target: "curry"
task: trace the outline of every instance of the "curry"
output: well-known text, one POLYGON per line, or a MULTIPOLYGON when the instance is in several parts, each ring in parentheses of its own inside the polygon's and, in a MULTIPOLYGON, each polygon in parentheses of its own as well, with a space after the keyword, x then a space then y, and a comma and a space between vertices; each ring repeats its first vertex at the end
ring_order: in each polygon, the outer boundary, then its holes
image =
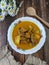
POLYGON ((41 32, 38 26, 32 22, 30 21, 19 21, 19 23, 15 25, 15 26, 12 33, 12 38, 14 43, 17 47, 18 48, 25 50, 27 50, 35 47, 39 42, 41 38, 41 32))

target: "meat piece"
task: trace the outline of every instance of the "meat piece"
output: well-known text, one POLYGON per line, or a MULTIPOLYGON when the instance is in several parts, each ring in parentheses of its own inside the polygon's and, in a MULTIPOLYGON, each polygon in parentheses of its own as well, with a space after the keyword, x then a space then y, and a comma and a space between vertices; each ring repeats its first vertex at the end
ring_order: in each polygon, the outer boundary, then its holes
POLYGON ((26 32, 27 32, 29 31, 25 28, 21 27, 20 29, 19 27, 18 33, 19 35, 25 37, 26 32))
POLYGON ((30 33, 28 31, 25 36, 26 38, 30 38, 30 33))
POLYGON ((34 28, 32 28, 31 32, 34 33, 35 33, 36 29, 34 28))
POLYGON ((21 41, 26 40, 26 38, 22 36, 20 38, 21 41))
POLYGON ((35 35, 31 34, 31 40, 33 44, 34 42, 34 36, 35 35))
POLYGON ((20 44, 24 44, 28 42, 26 40, 22 40, 21 39, 20 44))
POLYGON ((18 34, 22 37, 24 37, 25 33, 18 31, 18 34))
POLYGON ((31 39, 32 45, 36 45, 37 44, 37 40, 34 34, 31 34, 31 39))
POLYGON ((23 33, 27 31, 27 29, 22 27, 19 29, 21 33, 22 31, 23 33))

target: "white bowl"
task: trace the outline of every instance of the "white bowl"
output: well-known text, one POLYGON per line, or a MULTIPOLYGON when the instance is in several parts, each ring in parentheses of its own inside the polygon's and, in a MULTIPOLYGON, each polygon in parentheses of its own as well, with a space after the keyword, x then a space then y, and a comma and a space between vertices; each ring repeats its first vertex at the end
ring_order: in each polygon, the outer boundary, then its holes
POLYGON ((21 53, 22 54, 31 54, 36 52, 41 49, 41 48, 44 44, 46 38, 46 34, 45 30, 43 26, 40 22, 40 21, 37 20, 37 19, 30 17, 22 17, 17 19, 9 26, 9 27, 7 36, 8 40, 9 43, 12 48, 13 49, 17 52, 21 53), (40 41, 34 48, 27 50, 25 50, 25 51, 21 49, 17 49, 17 48, 12 39, 12 32, 16 22, 17 23, 20 21, 18 20, 25 21, 30 21, 34 23, 39 27, 41 31, 42 37, 40 40, 40 41))

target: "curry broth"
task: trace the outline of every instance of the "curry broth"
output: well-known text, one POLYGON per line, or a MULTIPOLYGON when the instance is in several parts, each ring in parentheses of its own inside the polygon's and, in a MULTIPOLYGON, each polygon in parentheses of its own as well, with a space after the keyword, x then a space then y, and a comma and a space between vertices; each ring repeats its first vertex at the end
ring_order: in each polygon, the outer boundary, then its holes
POLYGON ((12 37, 14 43, 18 48, 26 50, 30 49, 36 46, 39 42, 41 37, 41 33, 39 32, 40 33, 35 33, 36 31, 40 31, 39 27, 35 24, 33 22, 27 21, 23 21, 23 22, 16 24, 13 30, 12 37), (35 30, 34 34, 38 35, 37 34, 39 35, 39 38, 37 39, 35 44, 32 43, 31 45, 31 41, 30 43, 26 42, 24 44, 23 40, 21 43, 17 44, 15 42, 15 38, 18 34, 19 36, 18 29, 21 27, 29 29, 28 26, 32 26, 34 28, 32 29, 36 29, 35 30))

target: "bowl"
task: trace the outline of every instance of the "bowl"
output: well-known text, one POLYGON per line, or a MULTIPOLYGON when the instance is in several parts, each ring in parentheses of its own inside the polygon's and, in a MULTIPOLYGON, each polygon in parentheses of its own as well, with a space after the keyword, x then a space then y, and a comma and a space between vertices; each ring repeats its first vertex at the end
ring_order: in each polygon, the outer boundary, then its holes
POLYGON ((42 48, 45 42, 46 38, 46 33, 44 27, 40 22, 40 21, 32 17, 22 17, 17 19, 13 22, 12 23, 10 26, 9 25, 7 37, 9 44, 12 48, 14 50, 19 53, 24 54, 31 54, 35 53, 42 48), (20 21, 30 21, 36 24, 39 28, 41 32, 42 37, 39 42, 34 48, 27 50, 18 49, 16 45, 14 43, 12 39, 12 32, 16 22, 16 24, 20 21))

